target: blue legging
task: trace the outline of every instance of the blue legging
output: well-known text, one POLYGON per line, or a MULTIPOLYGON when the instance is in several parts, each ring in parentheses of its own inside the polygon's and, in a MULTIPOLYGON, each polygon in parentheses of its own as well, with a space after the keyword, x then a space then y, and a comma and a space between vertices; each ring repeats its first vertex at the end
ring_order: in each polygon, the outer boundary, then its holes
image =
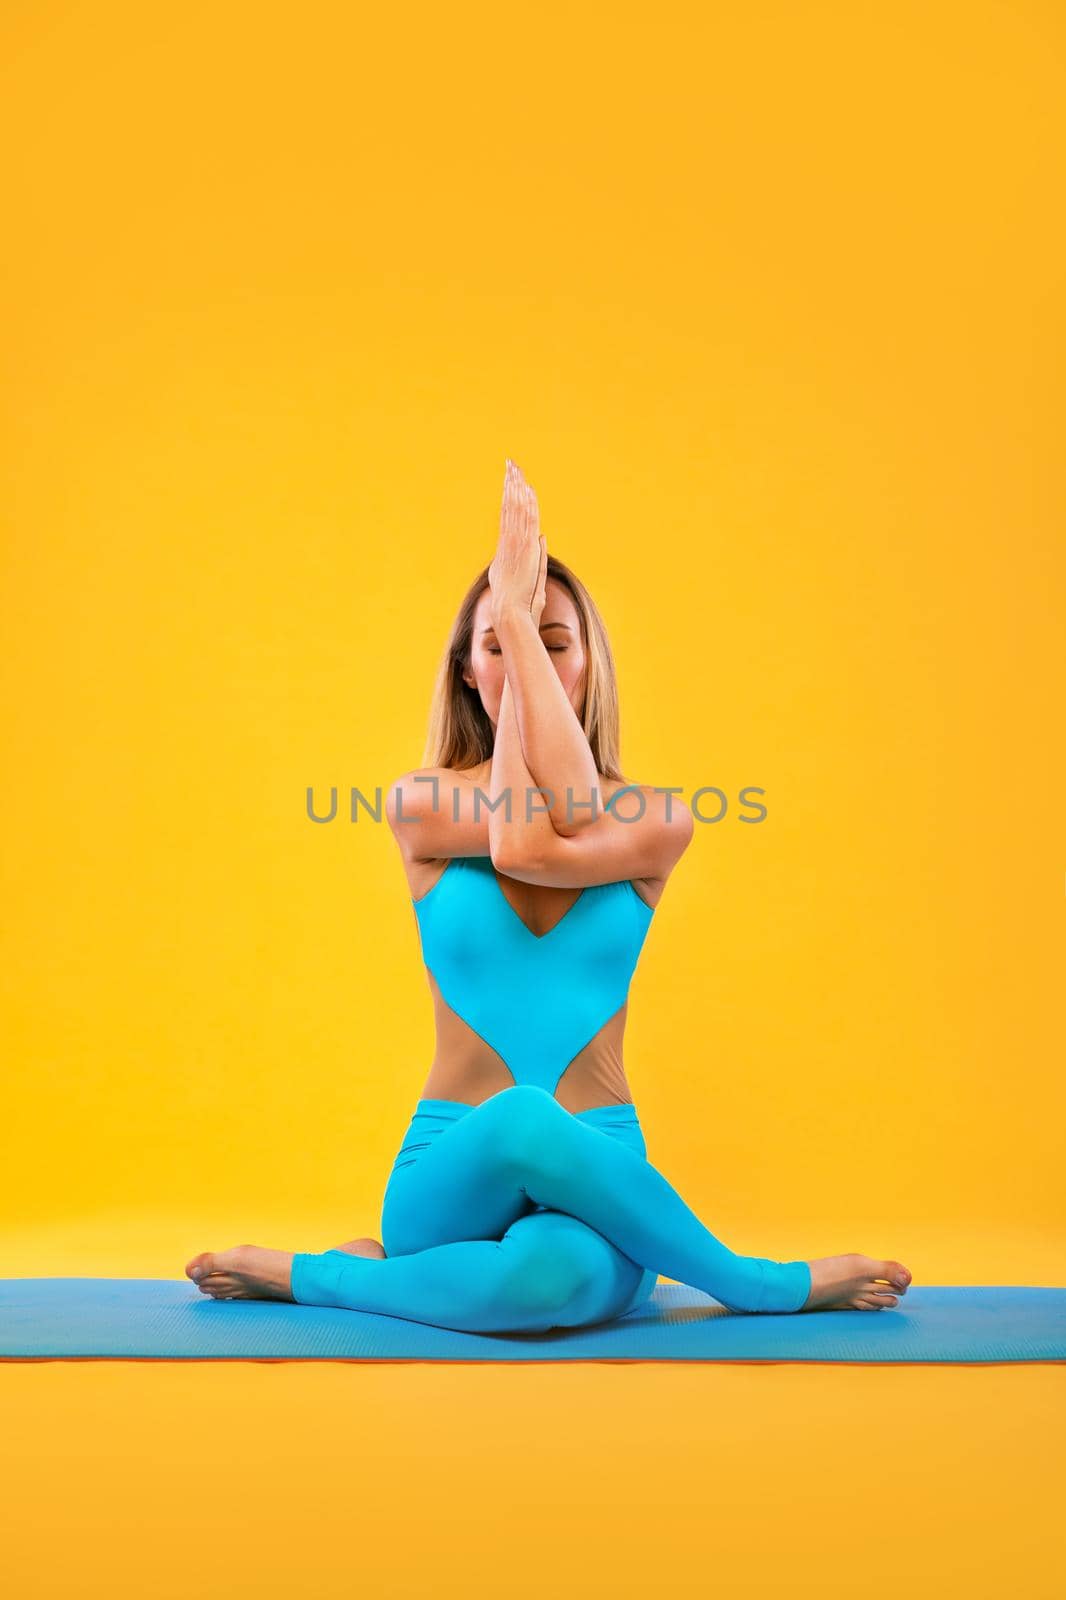
POLYGON ((295 1302, 381 1313, 469 1332, 519 1332, 591 1324, 624 1315, 650 1296, 659 1272, 708 1293, 732 1311, 796 1312, 811 1292, 811 1273, 805 1260, 785 1262, 736 1254, 710 1233, 667 1180, 649 1161, 636 1112, 629 1103, 571 1113, 543 1088, 515 1084, 476 1106, 442 1099, 420 1099, 386 1186, 382 1215, 383 1260, 355 1256, 340 1250, 294 1254, 290 1287, 295 1302))

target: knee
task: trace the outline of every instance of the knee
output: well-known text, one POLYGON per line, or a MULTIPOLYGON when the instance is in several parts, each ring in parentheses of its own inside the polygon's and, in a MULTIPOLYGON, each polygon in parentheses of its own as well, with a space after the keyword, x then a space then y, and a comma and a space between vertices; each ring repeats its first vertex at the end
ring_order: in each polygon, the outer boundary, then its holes
POLYGON ((542 1319, 544 1328, 564 1325, 598 1282, 597 1268, 591 1257, 579 1250, 561 1249, 547 1240, 523 1246, 511 1253, 504 1279, 504 1290, 509 1304, 525 1318, 542 1319))
POLYGON ((523 1174, 542 1171, 554 1161, 567 1160, 561 1146, 569 1114, 548 1091, 534 1085, 515 1085, 493 1096, 494 1119, 492 1146, 501 1168, 507 1176, 520 1179, 523 1174))

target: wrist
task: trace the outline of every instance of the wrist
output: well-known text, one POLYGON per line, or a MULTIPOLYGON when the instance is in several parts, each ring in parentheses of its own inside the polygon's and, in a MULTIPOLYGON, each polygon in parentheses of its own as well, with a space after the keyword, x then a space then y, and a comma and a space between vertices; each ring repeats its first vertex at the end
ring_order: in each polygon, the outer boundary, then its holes
POLYGON ((493 605, 492 610, 493 627, 498 633, 521 628, 531 622, 539 631, 539 616, 535 618, 529 607, 513 601, 506 601, 498 605, 493 605))

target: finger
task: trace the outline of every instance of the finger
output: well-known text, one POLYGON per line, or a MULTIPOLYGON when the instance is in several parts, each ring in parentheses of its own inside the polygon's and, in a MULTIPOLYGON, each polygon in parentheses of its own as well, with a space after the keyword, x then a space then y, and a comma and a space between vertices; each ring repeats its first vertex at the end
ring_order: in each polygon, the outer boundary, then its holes
POLYGON ((505 540, 511 535, 515 523, 516 503, 515 482, 511 464, 508 460, 505 477, 501 515, 501 532, 505 540))

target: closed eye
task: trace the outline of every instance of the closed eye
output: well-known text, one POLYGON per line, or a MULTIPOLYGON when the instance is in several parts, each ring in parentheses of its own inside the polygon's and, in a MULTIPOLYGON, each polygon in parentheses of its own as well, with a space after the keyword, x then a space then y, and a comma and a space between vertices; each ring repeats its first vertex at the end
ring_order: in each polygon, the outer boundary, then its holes
MULTIPOLYGON (((565 652, 569 647, 566 645, 553 646, 549 645, 545 647, 550 653, 561 652, 565 652)), ((490 646, 486 648, 490 654, 501 654, 501 650, 497 647, 490 646)))

